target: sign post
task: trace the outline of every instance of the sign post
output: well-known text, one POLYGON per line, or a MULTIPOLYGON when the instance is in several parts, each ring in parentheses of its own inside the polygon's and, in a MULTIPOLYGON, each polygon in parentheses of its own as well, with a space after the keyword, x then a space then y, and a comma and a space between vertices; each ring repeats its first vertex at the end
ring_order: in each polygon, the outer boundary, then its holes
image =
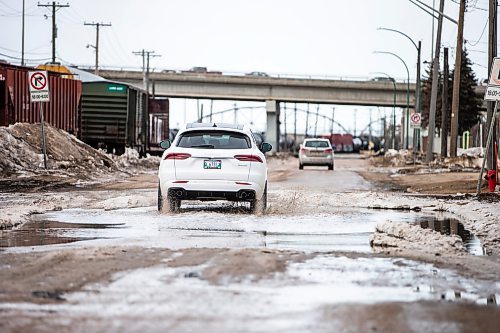
POLYGON ((43 103, 49 102, 50 100, 48 76, 46 71, 35 71, 31 72, 28 72, 28 77, 30 96, 30 101, 33 103, 41 103, 39 108, 40 112, 41 131, 42 147, 43 154, 44 158, 44 168, 47 169, 47 162, 46 145, 44 128, 44 124, 43 103))
MULTIPOLYGON (((414 131, 414 136, 416 136, 417 132, 417 130, 421 128, 421 114, 419 113, 413 113, 410 117, 410 129, 411 127, 414 131)), ((413 150, 413 154, 414 166, 416 163, 416 151, 415 146, 413 150)), ((415 139, 414 142, 416 142, 415 139)))
MULTIPOLYGON (((493 115, 490 126, 486 145, 486 149, 478 181, 476 194, 479 195, 480 193, 483 174, 486 160, 490 149, 494 130, 494 126, 496 117, 496 113, 498 109, 498 105, 500 100, 500 58, 494 58, 488 83, 484 99, 487 101, 495 101, 495 105, 493 111, 493 115)), ((493 164, 494 166, 497 160, 493 159, 493 164)))

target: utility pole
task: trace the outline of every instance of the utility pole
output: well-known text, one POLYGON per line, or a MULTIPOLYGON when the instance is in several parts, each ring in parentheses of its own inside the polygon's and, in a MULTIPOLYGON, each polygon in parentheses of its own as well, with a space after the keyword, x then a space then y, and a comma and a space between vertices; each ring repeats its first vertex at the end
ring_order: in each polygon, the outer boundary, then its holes
POLYGON ((160 57, 162 55, 154 55, 154 51, 147 51, 143 49, 141 51, 137 51, 131 52, 135 55, 142 56, 143 68, 143 85, 146 92, 145 110, 143 112, 142 120, 143 124, 142 128, 146 128, 146 133, 142 133, 141 137, 147 145, 149 133, 149 129, 147 125, 147 118, 149 115, 149 70, 150 56, 156 57, 160 57))
POLYGON ((284 147, 285 151, 288 151, 288 141, 287 134, 288 136, 287 129, 287 110, 286 103, 285 101, 283 109, 284 115, 284 147))
POLYGON ((25 64, 24 58, 25 48, 24 50, 25 44, 25 0, 23 0, 22 5, 22 45, 21 66, 24 66, 25 64))
POLYGON ((432 77, 431 99, 430 108, 429 122, 428 129, 428 144, 426 156, 426 163, 430 163, 433 159, 433 145, 434 141, 435 121, 436 110, 437 102, 438 86, 439 60, 441 41, 442 28, 443 20, 444 0, 440 0, 439 18, 438 23, 436 42, 435 53, 432 66, 433 66, 432 77))
MULTIPOLYGON (((435 20, 433 15, 432 20, 432 30, 431 49, 431 59, 434 55, 434 40, 435 24, 435 20)), ((433 0, 432 8, 434 9, 435 7, 435 0, 433 0)))
POLYGON ((309 102, 307 105, 306 119, 305 138, 307 138, 308 134, 308 127, 309 123, 308 125, 309 117, 309 102))
POLYGON ((318 103, 317 107, 316 114, 315 124, 314 137, 317 137, 317 131, 318 121, 319 109, 320 107, 318 103))
POLYGON ((444 61, 444 68, 442 92, 442 110, 441 133, 441 157, 447 157, 447 143, 448 133, 449 119, 448 106, 449 108, 448 99, 448 85, 449 75, 448 52, 448 48, 444 48, 444 55, 443 53, 444 61))
POLYGON ((98 67, 99 61, 98 62, 99 57, 99 31, 101 26, 111 26, 111 23, 106 24, 104 23, 97 23, 91 22, 93 23, 88 23, 84 22, 84 25, 87 26, 95 26, 96 28, 96 40, 94 48, 95 48, 95 75, 99 75, 99 65, 98 67))
POLYGON ((56 11, 61 8, 68 7, 69 7, 69 4, 63 5, 58 4, 54 1, 53 0, 52 4, 48 3, 44 5, 38 3, 38 7, 52 7, 52 64, 56 63, 56 41, 57 35, 56 16, 56 11))
POLYGON ((456 157, 457 153, 458 129, 459 105, 459 101, 461 74, 461 69, 463 42, 464 18, 465 9, 466 5, 466 0, 460 0, 457 43, 456 49, 455 64, 453 87, 452 103, 451 118, 450 153, 450 157, 456 157))
POLYGON ((294 147, 297 143, 297 103, 295 103, 294 108, 294 147))
MULTIPOLYGON (((488 73, 491 73, 491 68, 493 61, 497 54, 497 6, 498 0, 489 0, 489 27, 488 50, 488 73)), ((492 140, 491 145, 488 150, 493 153, 486 155, 487 161, 487 169, 491 170, 495 169, 495 159, 494 150, 495 152, 494 144, 497 140, 492 140)), ((493 119, 495 112, 494 108, 495 102, 487 102, 487 128, 491 127, 490 125, 493 119)), ((493 132, 493 139, 496 139, 496 134, 497 133, 493 132)))
POLYGON ((356 129, 357 125, 356 123, 357 113, 357 109, 354 109, 354 129, 353 134, 354 132, 354 137, 356 137, 356 129))
POLYGON ((149 95, 149 73, 150 67, 149 65, 150 61, 150 57, 161 57, 161 55, 157 55, 156 56, 155 51, 147 51, 143 49, 141 51, 137 51, 131 52, 135 55, 141 56, 142 58, 143 66, 142 64, 143 74, 143 84, 144 88, 148 93, 149 95))
POLYGON ((332 107, 332 116, 330 129, 330 133, 332 136, 333 132, 334 123, 335 115, 335 107, 332 107))
POLYGON ((372 110, 370 107, 369 112, 369 145, 370 147, 370 142, 372 142, 372 110))
POLYGON ((209 122, 212 123, 213 106, 213 99, 211 99, 210 102, 210 109, 209 118, 209 122))

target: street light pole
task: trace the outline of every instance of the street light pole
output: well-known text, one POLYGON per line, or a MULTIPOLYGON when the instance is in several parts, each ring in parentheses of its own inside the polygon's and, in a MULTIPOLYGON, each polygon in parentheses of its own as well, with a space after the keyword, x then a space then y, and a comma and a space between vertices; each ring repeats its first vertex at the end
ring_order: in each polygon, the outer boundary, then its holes
POLYGON ((439 75, 439 68, 440 52, 442 32, 443 18, 442 13, 444 9, 444 0, 440 0, 438 25, 437 30, 436 44, 434 56, 432 64, 432 78, 431 97, 429 114, 428 135, 428 139, 425 163, 431 163, 433 160, 433 150, 435 131, 435 120, 437 104, 438 85, 439 75))
MULTIPOLYGON (((413 44, 417 51, 417 66, 416 81, 415 108, 417 113, 421 113, 421 89, 420 84, 421 84, 420 80, 421 46, 421 41, 418 41, 418 44, 411 38, 406 34, 398 30, 380 27, 378 30, 384 30, 394 32, 399 34, 407 38, 413 44)), ((417 129, 414 129, 413 142, 413 151, 415 155, 418 147, 418 141, 419 134, 417 129)), ((407 133, 409 133, 409 122, 407 118, 407 133)), ((408 141, 406 145, 408 149, 408 141)))
MULTIPOLYGON (((396 102, 396 86, 395 79, 386 73, 382 72, 375 72, 372 74, 380 74, 384 75, 392 82, 394 90, 393 95, 393 112, 392 116, 393 120, 392 139, 392 143, 391 145, 392 149, 395 149, 395 136, 396 118, 395 114, 396 102)), ((384 134, 385 132, 385 122, 384 124, 384 134)))
MULTIPOLYGON (((407 92, 406 105, 407 103, 406 112, 406 124, 409 129, 409 81, 410 79, 409 70, 406 64, 402 58, 395 54, 390 52, 380 51, 376 51, 373 53, 387 54, 391 55, 397 58, 402 62, 406 69, 407 73, 407 92)), ((406 144, 405 148, 407 149, 409 144, 409 139, 408 130, 406 130, 406 144)))

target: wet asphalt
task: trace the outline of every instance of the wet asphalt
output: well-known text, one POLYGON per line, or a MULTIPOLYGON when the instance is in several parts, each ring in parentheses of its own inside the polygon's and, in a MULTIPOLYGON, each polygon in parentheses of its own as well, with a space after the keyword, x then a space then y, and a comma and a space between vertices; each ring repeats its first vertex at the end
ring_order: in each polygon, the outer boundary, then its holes
MULTIPOLYGON (((95 331, 135 332, 139 331, 206 332, 303 332, 349 331, 349 319, 337 318, 338 325, 324 325, 325 309, 333 306, 428 302, 466 304, 476 307, 496 303, 500 286, 463 277, 455 271, 438 269, 431 264, 396 258, 370 257, 369 237, 377 222, 387 219, 425 225, 435 225, 435 220, 446 220, 449 216, 415 212, 382 211, 344 207, 332 207, 315 212, 314 202, 308 201, 308 193, 348 193, 377 189, 352 170, 361 167, 358 158, 347 156, 338 158, 334 172, 317 166, 293 171, 288 179, 270 184, 270 207, 268 215, 253 216, 245 206, 214 203, 185 203, 178 214, 159 214, 154 206, 125 209, 68 209, 34 216, 31 222, 7 237, 0 237, 0 245, 16 253, 42 248, 54 252, 74 248, 119 246, 123 245, 181 250, 188 248, 250 249, 289 250, 315 254, 312 259, 290 265, 286 271, 256 282, 251 278, 213 285, 202 278, 203 266, 174 268, 162 266, 117 273, 112 282, 94 284, 77 293, 63 294, 64 301, 57 304, 0 304, 0 312, 21 318, 25 321, 41 319, 41 313, 51 313, 41 325, 47 328, 71 328, 74 332, 95 331), (362 257, 335 255, 331 251, 355 252, 362 257)), ((433 324, 430 318, 415 323, 410 317, 403 321, 426 330, 425 322, 433 324)))

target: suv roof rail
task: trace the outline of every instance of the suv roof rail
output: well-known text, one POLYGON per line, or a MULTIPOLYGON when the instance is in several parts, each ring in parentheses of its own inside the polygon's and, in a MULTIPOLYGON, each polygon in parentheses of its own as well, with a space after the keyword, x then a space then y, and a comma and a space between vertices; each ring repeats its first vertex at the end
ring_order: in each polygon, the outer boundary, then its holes
POLYGON ((186 126, 187 129, 192 128, 212 127, 227 128, 234 129, 243 130, 244 126, 245 125, 237 124, 221 123, 217 123, 213 122, 215 123, 188 123, 186 126))

